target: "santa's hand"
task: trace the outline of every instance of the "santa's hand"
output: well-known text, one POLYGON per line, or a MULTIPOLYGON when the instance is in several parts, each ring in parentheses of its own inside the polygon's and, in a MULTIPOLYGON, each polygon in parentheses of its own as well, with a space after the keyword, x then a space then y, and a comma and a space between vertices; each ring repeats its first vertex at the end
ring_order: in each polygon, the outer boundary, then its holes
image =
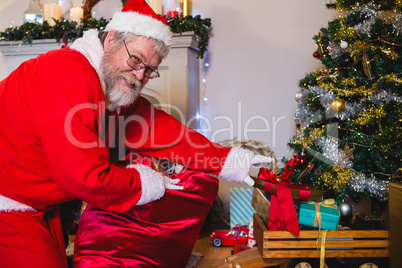
POLYGON ((135 205, 138 206, 144 205, 161 198, 164 196, 166 189, 172 189, 179 190, 183 189, 183 186, 175 185, 181 180, 177 179, 171 179, 165 176, 161 173, 156 171, 148 166, 140 164, 129 164, 125 168, 136 169, 140 176, 141 184, 141 197, 135 205))
POLYGON ((252 166, 250 167, 249 174, 250 175, 245 178, 244 182, 250 186, 253 186, 255 182, 250 176, 259 177, 258 176, 260 168, 265 166, 264 164, 270 163, 274 161, 274 159, 273 158, 262 155, 255 155, 252 159, 252 166))
POLYGON ((164 178, 165 189, 176 190, 182 190, 183 188, 184 187, 176 184, 179 182, 181 181, 178 179, 172 179, 168 177, 164 176, 163 178, 164 178))
POLYGON ((252 152, 250 150, 237 147, 233 147, 230 151, 225 160, 224 166, 223 166, 219 176, 220 177, 228 181, 241 183, 245 183, 251 186, 254 186, 253 175, 249 173, 251 169, 258 169, 264 166, 263 163, 269 163, 274 162, 273 158, 261 155, 256 155, 252 152))

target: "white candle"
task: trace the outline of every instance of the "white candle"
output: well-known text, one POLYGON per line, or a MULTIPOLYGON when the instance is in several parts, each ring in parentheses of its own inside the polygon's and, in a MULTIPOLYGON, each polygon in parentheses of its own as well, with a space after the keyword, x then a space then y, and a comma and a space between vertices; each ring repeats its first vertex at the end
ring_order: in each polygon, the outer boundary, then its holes
POLYGON ((50 24, 48 25, 54 26, 55 24, 54 20, 52 18, 56 19, 56 20, 60 19, 61 15, 61 8, 58 4, 52 3, 54 4, 45 4, 43 7, 43 20, 48 22, 50 24))
POLYGON ((161 15, 162 13, 162 7, 161 0, 149 0, 149 4, 151 8, 152 8, 155 13, 161 15))
POLYGON ((74 21, 77 22, 78 27, 81 23, 81 19, 83 18, 83 9, 80 7, 74 7, 70 9, 70 21, 74 21))

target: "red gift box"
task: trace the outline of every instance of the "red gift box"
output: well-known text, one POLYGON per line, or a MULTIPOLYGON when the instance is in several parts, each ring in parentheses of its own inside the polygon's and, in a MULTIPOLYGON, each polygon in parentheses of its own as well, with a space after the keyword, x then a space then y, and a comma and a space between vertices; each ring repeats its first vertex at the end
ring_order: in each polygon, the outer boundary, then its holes
POLYGON ((311 200, 319 201, 323 198, 324 191, 314 190, 311 186, 298 184, 290 183, 289 179, 294 169, 295 163, 295 159, 291 159, 287 163, 281 176, 278 179, 276 174, 265 168, 260 168, 256 174, 256 170, 250 172, 250 176, 254 177, 255 185, 253 186, 262 189, 272 194, 271 199, 271 205, 269 214, 268 225, 268 230, 287 230, 298 236, 299 234, 299 225, 293 199, 302 200, 306 201, 311 200))
POLYGON ((178 15, 179 15, 179 11, 167 11, 167 14, 165 15, 172 17, 173 18, 178 15))

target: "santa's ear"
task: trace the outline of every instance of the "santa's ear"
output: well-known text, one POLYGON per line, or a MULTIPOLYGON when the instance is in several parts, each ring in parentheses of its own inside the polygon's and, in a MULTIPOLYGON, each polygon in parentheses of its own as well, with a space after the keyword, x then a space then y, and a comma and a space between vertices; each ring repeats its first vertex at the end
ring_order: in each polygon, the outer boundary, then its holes
POLYGON ((106 38, 105 39, 104 44, 104 48, 105 52, 108 52, 114 43, 115 41, 116 30, 110 30, 108 33, 106 38))

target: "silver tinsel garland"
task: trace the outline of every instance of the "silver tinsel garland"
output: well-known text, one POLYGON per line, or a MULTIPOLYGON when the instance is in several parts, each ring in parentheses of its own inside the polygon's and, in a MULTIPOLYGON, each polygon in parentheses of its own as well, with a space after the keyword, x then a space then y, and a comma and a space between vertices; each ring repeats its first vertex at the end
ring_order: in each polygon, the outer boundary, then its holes
MULTIPOLYGON (((321 105, 325 108, 328 114, 332 102, 336 97, 334 93, 329 90, 326 90, 318 86, 312 86, 308 89, 301 92, 303 97, 299 99, 296 110, 295 118, 302 126, 307 127, 312 123, 322 120, 319 111, 309 111, 304 97, 310 92, 315 92, 320 99, 321 105)), ((349 185, 351 189, 359 193, 366 192, 382 201, 388 200, 389 194, 389 181, 385 181, 378 179, 376 179, 374 175, 364 175, 366 174, 356 172, 357 176, 351 176, 349 179, 349 185)), ((353 167, 353 163, 342 150, 338 148, 338 141, 331 137, 314 137, 310 137, 317 142, 322 150, 322 155, 321 160, 332 164, 351 169, 353 167)), ((385 90, 379 90, 366 98, 378 106, 390 101, 396 101, 401 102, 402 98, 385 90)), ((346 103, 345 111, 338 113, 333 114, 343 120, 348 119, 351 115, 365 112, 362 104, 365 99, 362 99, 359 103, 351 104, 346 103)), ((303 132, 298 131, 295 139, 304 140, 303 132)))
POLYGON ((394 33, 397 35, 402 34, 402 15, 399 11, 396 15, 396 19, 395 20, 392 24, 394 33))
POLYGON ((384 201, 388 200, 389 196, 389 181, 385 181, 377 179, 372 175, 368 176, 362 173, 357 173, 357 176, 351 176, 349 179, 349 186, 355 191, 359 193, 366 192, 382 201, 384 201))
MULTIPOLYGON (((381 179, 376 179, 374 175, 367 175, 354 171, 355 175, 349 177, 349 185, 351 189, 359 193, 366 192, 375 197, 381 201, 386 201, 389 197, 389 181, 379 180, 381 179)), ((321 137, 316 139, 317 143, 319 144, 322 150, 322 157, 317 157, 321 159, 320 160, 332 165, 336 165, 341 167, 343 169, 351 169, 352 171, 353 164, 349 157, 343 151, 338 148, 339 144, 338 140, 331 137, 321 137)))
POLYGON ((383 105, 383 104, 391 101, 402 102, 402 97, 398 96, 395 94, 391 94, 385 90, 380 90, 376 92, 369 96, 368 95, 368 100, 369 100, 378 106, 383 105))
POLYGON ((366 20, 365 21, 354 26, 353 28, 355 31, 360 33, 363 34, 369 35, 371 30, 372 25, 375 21, 375 18, 371 18, 366 20))
POLYGON ((329 44, 327 48, 332 59, 339 57, 344 51, 345 50, 341 48, 339 44, 336 43, 331 41, 329 44))
POLYGON ((310 117, 312 117, 312 113, 307 108, 305 97, 308 92, 308 91, 305 90, 300 92, 302 96, 298 101, 296 107, 295 115, 294 116, 294 120, 300 124, 302 126, 307 127, 311 124, 310 117))
MULTIPOLYGON (((386 201, 389 197, 389 181, 379 180, 381 179, 376 179, 374 175, 367 175, 355 171, 355 175, 349 177, 349 185, 351 189, 359 193, 366 192, 375 197, 381 201, 386 201)), ((340 166, 343 169, 351 169, 352 171, 353 164, 349 157, 343 151, 338 148, 339 144, 338 140, 331 137, 321 137, 316 140, 322 149, 322 156, 327 159, 320 159, 328 163, 328 164, 340 166)))
POLYGON ((373 5, 373 3, 369 3, 369 4, 356 7, 354 10, 348 13, 355 12, 360 12, 365 16, 365 20, 361 23, 358 24, 353 27, 354 30, 360 33, 369 35, 371 30, 372 25, 375 21, 378 18, 392 25, 394 34, 398 35, 402 33, 402 15, 399 10, 391 11, 386 11, 389 13, 383 14, 385 13, 379 10, 378 6, 373 5))
MULTIPOLYGON (((354 103, 345 102, 345 109, 340 112, 336 112, 332 110, 331 105, 333 101, 336 97, 335 93, 329 90, 324 89, 318 86, 309 86, 309 91, 305 90, 301 92, 302 98, 298 101, 295 114, 294 119, 302 125, 302 126, 307 127, 312 123, 322 120, 324 119, 320 117, 320 113, 316 111, 312 111, 308 110, 306 102, 304 98, 310 91, 316 93, 319 98, 320 103, 325 109, 328 118, 333 117, 338 118, 342 120, 348 120, 351 116, 366 112, 363 106, 363 102, 367 100, 363 98, 360 102, 354 103)), ((375 105, 380 106, 390 101, 402 102, 402 97, 398 96, 394 94, 390 94, 387 90, 379 90, 366 98, 368 100, 374 103, 375 105)))
POLYGON ((332 165, 336 165, 341 167, 342 168, 350 168, 354 167, 352 162, 347 155, 343 151, 339 149, 339 142, 337 138, 331 137, 321 137, 316 139, 317 143, 318 143, 322 150, 322 154, 327 160, 326 162, 332 165))
POLYGON ((369 3, 366 5, 358 6, 352 11, 350 12, 356 13, 358 12, 364 15, 365 19, 363 22, 358 24, 353 27, 354 30, 362 34, 366 34, 369 35, 371 30, 372 25, 375 21, 375 20, 378 15, 378 8, 377 6, 373 6, 373 3, 369 3))

